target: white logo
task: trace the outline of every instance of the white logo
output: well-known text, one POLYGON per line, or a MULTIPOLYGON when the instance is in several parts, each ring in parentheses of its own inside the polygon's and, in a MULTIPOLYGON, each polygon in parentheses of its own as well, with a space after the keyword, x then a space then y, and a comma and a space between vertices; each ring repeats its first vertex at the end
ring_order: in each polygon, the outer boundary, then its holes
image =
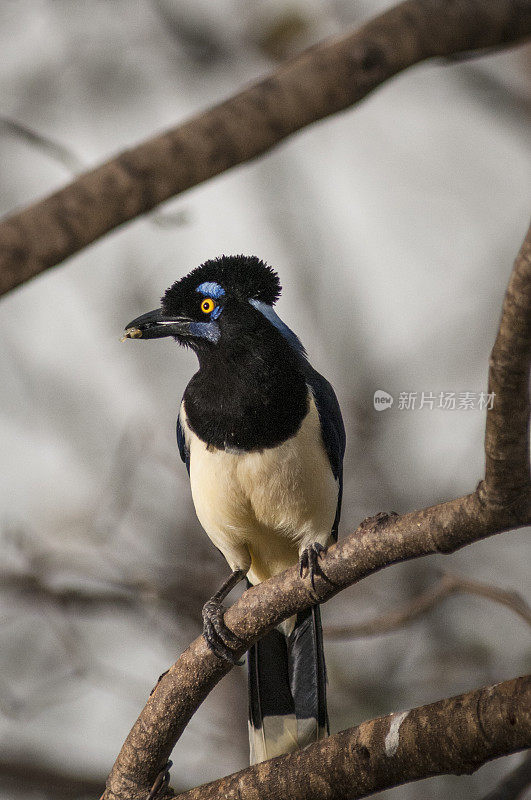
POLYGON ((380 411, 385 410, 389 408, 393 405, 394 400, 393 396, 386 392, 382 390, 376 390, 374 393, 373 402, 375 410, 380 411))

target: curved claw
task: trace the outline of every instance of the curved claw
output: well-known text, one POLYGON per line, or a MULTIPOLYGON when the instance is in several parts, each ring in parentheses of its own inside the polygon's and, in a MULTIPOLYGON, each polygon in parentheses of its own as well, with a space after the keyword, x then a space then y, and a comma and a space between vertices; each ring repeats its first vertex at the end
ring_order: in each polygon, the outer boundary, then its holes
POLYGON ((227 627, 223 619, 225 608, 219 600, 212 598, 204 605, 202 613, 203 619, 203 635, 208 646, 216 656, 234 665, 242 665, 245 660, 239 660, 234 651, 241 650, 243 644, 242 640, 227 627))
POLYGON ((334 585, 323 570, 320 564, 320 560, 328 549, 318 542, 316 542, 303 550, 300 556, 299 563, 299 573, 302 579, 304 574, 309 575, 312 588, 315 591, 315 576, 318 575, 330 584, 334 585))

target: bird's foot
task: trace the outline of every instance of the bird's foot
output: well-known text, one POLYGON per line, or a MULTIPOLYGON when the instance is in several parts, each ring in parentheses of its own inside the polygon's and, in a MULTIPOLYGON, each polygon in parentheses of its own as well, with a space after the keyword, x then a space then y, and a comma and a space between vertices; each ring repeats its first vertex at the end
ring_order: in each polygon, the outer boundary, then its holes
POLYGON ((239 659, 236 653, 240 650, 244 644, 242 640, 227 627, 223 619, 225 610, 226 610, 221 601, 214 597, 209 600, 203 607, 202 613, 203 619, 203 635, 210 650, 221 659, 227 661, 233 665, 242 665, 245 661, 239 659))
POLYGON ((335 585, 326 574, 321 567, 320 560, 328 550, 318 542, 316 542, 303 550, 300 556, 299 563, 299 573, 301 578, 309 575, 312 589, 315 590, 315 577, 318 576, 322 578, 331 585, 335 585))
POLYGON ((170 769, 173 765, 173 761, 168 761, 158 774, 147 797, 147 800, 155 800, 163 791, 168 786, 170 779, 170 769))

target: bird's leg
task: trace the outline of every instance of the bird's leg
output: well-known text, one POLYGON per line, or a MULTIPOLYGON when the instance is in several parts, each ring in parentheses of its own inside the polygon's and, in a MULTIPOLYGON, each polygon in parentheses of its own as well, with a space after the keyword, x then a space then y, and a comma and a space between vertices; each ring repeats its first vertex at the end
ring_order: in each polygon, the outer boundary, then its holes
POLYGON ((321 567, 320 560, 328 549, 318 542, 314 542, 313 544, 305 548, 301 553, 299 560, 299 571, 301 578, 306 574, 310 579, 312 590, 315 590, 315 576, 318 575, 333 586, 333 581, 331 581, 321 567))
POLYGON ((232 664, 241 665, 244 661, 239 661, 234 651, 241 649, 243 641, 226 626, 223 618, 225 609, 222 602, 233 588, 246 576, 245 570, 234 570, 218 590, 203 607, 202 613, 203 619, 203 635, 208 646, 219 658, 228 661, 232 664))

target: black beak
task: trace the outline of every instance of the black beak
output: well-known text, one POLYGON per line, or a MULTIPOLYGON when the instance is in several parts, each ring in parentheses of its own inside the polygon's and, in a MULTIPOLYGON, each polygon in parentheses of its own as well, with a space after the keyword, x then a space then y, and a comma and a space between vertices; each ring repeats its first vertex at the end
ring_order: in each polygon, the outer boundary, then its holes
POLYGON ((128 338, 142 338, 146 339, 159 338, 169 336, 186 336, 190 335, 190 326, 191 320, 183 317, 173 317, 164 315, 162 309, 156 309, 145 314, 133 320, 126 326, 122 341, 128 338))

